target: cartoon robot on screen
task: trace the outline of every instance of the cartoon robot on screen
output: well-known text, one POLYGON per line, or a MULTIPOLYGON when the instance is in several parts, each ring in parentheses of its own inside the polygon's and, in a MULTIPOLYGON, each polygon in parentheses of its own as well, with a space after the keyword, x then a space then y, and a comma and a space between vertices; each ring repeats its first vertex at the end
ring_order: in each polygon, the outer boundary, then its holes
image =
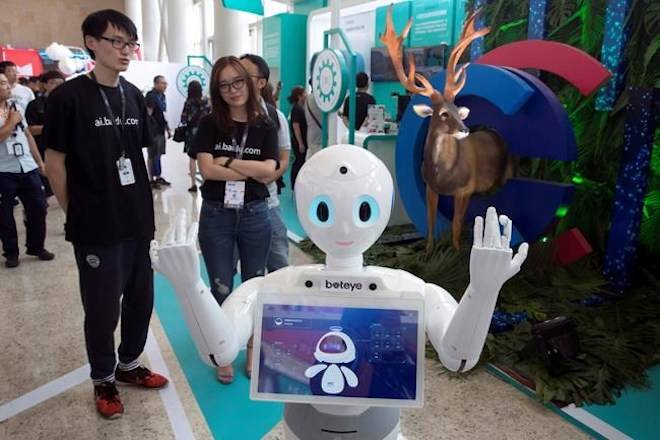
POLYGON ((176 290, 189 329, 202 359, 210 365, 226 365, 232 362, 253 333, 255 350, 252 370, 251 397, 285 402, 284 427, 287 439, 342 439, 379 440, 400 438, 400 408, 422 405, 424 348, 426 334, 445 368, 459 373, 473 368, 481 355, 498 295, 503 284, 518 272, 527 255, 528 244, 523 243, 515 256, 510 246, 512 223, 506 216, 498 217, 494 208, 489 208, 485 219, 476 217, 474 227, 474 241, 470 258, 470 282, 459 303, 445 290, 402 270, 363 265, 363 253, 374 244, 387 225, 393 201, 393 180, 385 165, 368 150, 349 145, 335 145, 322 150, 305 163, 297 178, 295 197, 299 220, 309 237, 326 255, 325 264, 293 266, 242 283, 219 308, 199 274, 199 259, 196 247, 197 224, 186 227, 185 213, 180 214, 161 245, 153 242, 151 253, 154 268, 168 278, 176 290), (308 334, 314 329, 314 339, 285 342, 266 340, 283 331, 293 339, 299 326, 308 334), (267 371, 272 371, 287 384, 279 388, 264 383, 267 371), (417 385, 418 389, 397 390, 398 379, 417 385), (315 324, 315 313, 319 315, 329 327, 315 324), (408 371, 412 369, 408 379, 391 371, 408 371), (387 363, 382 360, 388 354, 397 354, 387 363), (391 326, 400 317, 401 326, 391 326))

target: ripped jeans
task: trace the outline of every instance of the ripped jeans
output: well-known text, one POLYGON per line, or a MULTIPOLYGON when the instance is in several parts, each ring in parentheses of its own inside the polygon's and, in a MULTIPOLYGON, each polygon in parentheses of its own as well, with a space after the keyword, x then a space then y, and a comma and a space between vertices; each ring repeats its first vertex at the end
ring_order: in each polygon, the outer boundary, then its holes
POLYGON ((241 209, 224 208, 222 202, 203 200, 199 222, 199 243, 209 276, 210 290, 221 305, 233 289, 233 280, 234 266, 233 257, 235 244, 238 245, 241 264, 241 278, 243 282, 255 277, 264 275, 271 244, 271 226, 268 207, 265 200, 258 200, 249 202, 241 209))

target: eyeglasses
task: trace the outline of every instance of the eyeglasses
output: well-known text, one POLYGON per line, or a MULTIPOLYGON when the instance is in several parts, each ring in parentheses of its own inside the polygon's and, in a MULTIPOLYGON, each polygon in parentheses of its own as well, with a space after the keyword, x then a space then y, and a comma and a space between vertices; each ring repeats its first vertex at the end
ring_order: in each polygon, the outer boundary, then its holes
POLYGON ((131 52, 135 52, 136 50, 140 48, 140 44, 134 41, 126 42, 120 39, 111 38, 103 36, 101 36, 98 38, 111 42, 113 48, 120 50, 122 50, 127 47, 128 47, 131 52))
POLYGON ((242 78, 238 78, 233 81, 229 82, 224 82, 219 84, 219 88, 221 93, 229 93, 231 89, 238 90, 240 90, 244 88, 246 79, 242 78))

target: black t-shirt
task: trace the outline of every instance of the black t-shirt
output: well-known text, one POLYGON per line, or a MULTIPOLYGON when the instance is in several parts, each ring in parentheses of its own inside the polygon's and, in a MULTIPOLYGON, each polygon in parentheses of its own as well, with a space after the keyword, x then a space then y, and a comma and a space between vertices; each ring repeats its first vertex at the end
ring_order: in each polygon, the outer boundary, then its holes
MULTIPOLYGON (((201 119, 197 133, 188 152, 189 156, 196 158, 199 153, 211 153, 213 158, 222 157, 236 157, 247 124, 234 121, 236 132, 234 136, 223 134, 218 129, 212 115, 206 115, 201 119)), ((264 161, 268 159, 278 160, 278 148, 277 129, 274 123, 268 120, 262 120, 249 128, 242 159, 249 160, 264 161)), ((202 198, 206 200, 224 202, 225 181, 211 180, 205 180, 201 188, 202 198)), ((256 200, 266 199, 269 195, 266 185, 251 178, 246 179, 244 203, 256 200)))
MULTIPOLYGON (((29 103, 26 109, 25 116, 29 127, 30 126, 34 125, 36 126, 44 124, 45 116, 46 100, 46 96, 40 95, 33 100, 29 103)), ((37 144, 41 153, 43 154, 44 149, 42 136, 40 135, 33 136, 37 144)))
POLYGON ((307 151, 307 123, 305 113, 303 106, 299 104, 295 104, 291 109, 290 120, 290 133, 294 154, 299 155, 300 153, 298 146, 298 142, 293 128, 293 123, 300 123, 301 133, 304 145, 303 151, 307 151))
MULTIPOLYGON (((120 79, 126 98, 126 116, 124 121, 123 142, 127 157, 131 160, 135 181, 133 185, 121 186, 116 162, 121 154, 120 144, 101 96, 97 84, 84 74, 60 86, 49 96, 43 137, 46 147, 66 154, 67 186, 69 200, 66 223, 66 239, 76 244, 99 245, 108 245, 131 239, 152 239, 154 235, 154 220, 153 201, 142 150, 151 142, 146 106, 139 90, 124 79, 120 79)), ((120 88, 102 86, 116 119, 120 119, 121 111, 120 88)))
MULTIPOLYGON (((368 106, 377 104, 373 96, 367 93, 358 91, 356 94, 356 112, 357 118, 355 121, 355 129, 357 130, 361 127, 368 115, 368 106)), ((343 115, 349 118, 349 98, 347 97, 344 102, 343 109, 343 115)))

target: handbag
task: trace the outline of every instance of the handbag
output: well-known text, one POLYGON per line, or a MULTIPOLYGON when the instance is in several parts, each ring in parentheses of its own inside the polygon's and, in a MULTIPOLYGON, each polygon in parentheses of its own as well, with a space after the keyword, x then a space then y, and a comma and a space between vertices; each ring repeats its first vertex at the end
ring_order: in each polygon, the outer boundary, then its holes
POLYGON ((175 130, 173 136, 173 141, 176 142, 185 142, 186 138, 187 130, 187 126, 185 125, 179 125, 175 130))

